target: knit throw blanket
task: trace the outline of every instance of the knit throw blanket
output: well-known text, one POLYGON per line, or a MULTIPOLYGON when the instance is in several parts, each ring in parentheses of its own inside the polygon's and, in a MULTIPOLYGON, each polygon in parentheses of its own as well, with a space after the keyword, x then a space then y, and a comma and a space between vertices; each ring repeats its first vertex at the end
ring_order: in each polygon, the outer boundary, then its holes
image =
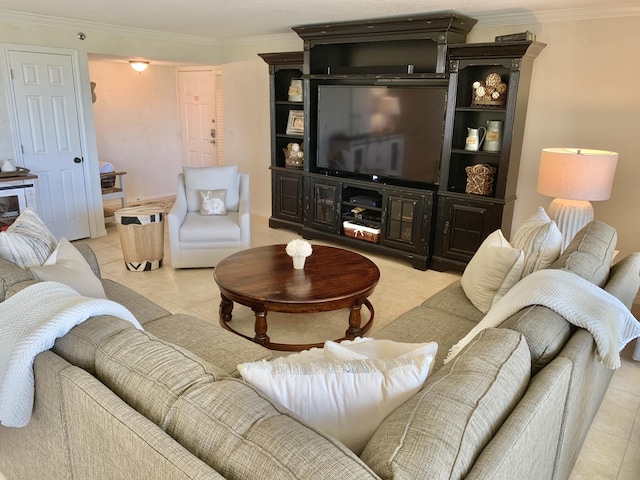
POLYGON ((591 333, 595 341, 600 361, 608 368, 615 369, 620 368, 620 359, 619 352, 632 340, 640 336, 640 324, 620 300, 596 285, 571 272, 557 269, 543 269, 526 276, 513 287, 489 310, 484 318, 461 340, 451 348, 445 364, 458 354, 466 344, 485 328, 497 327, 505 320, 523 308, 532 305, 542 305, 561 315, 572 324, 585 329, 591 333))
POLYGON ((30 419, 34 400, 34 384, 33 363, 36 355, 52 347, 56 338, 63 336, 73 327, 93 316, 102 315, 111 315, 119 317, 132 323, 138 330, 142 328, 131 312, 123 306, 110 300, 83 297, 72 288, 57 282, 41 282, 29 286, 0 304, 0 424, 10 427, 22 427, 27 425, 30 419))

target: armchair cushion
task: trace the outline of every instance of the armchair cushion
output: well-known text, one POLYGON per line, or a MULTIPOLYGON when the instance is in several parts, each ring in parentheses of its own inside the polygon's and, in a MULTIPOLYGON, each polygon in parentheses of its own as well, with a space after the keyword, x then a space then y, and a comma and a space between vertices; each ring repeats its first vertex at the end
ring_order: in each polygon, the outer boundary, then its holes
POLYGON ((232 166, 208 167, 183 167, 188 212, 196 212, 200 210, 200 190, 211 190, 226 189, 226 207, 228 211, 237 212, 239 208, 239 178, 236 164, 232 166))
POLYGON ((233 244, 240 242, 241 238, 241 229, 238 220, 238 212, 230 212, 224 216, 219 215, 213 216, 201 216, 197 210, 196 212, 188 212, 179 231, 179 239, 182 244, 193 243, 207 244, 216 243, 223 247, 225 242, 229 242, 233 244))

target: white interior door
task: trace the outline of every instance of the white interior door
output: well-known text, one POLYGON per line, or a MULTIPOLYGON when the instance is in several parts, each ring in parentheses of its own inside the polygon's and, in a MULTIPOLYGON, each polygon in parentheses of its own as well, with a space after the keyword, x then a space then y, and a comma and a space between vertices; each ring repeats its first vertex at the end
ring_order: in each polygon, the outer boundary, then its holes
POLYGON ((76 98, 76 89, 72 58, 67 54, 38 53, 12 50, 8 54, 11 71, 13 95, 16 111, 18 133, 25 167, 38 176, 36 191, 38 214, 57 238, 65 237, 70 240, 89 237, 90 229, 81 141, 76 98))
POLYGON ((182 160, 182 165, 195 167, 204 166, 214 166, 218 164, 217 138, 219 134, 216 117, 216 94, 215 78, 213 70, 204 71, 177 71, 179 109, 180 113, 180 125, 182 160))

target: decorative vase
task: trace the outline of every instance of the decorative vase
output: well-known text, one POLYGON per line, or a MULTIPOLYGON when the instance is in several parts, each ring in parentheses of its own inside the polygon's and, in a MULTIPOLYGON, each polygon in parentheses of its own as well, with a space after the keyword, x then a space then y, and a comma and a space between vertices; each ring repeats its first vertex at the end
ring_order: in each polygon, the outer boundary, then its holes
POLYGON ((293 261, 293 268, 299 270, 304 268, 306 257, 301 255, 296 255, 291 257, 293 261))

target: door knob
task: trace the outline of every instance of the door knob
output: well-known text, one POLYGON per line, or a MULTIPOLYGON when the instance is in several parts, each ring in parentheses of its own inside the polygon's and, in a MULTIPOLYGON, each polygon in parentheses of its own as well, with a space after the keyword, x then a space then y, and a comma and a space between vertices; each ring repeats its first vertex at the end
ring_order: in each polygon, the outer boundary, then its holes
POLYGON ((74 163, 78 164, 83 162, 83 159, 80 157, 75 157, 73 161, 74 161, 74 163))

